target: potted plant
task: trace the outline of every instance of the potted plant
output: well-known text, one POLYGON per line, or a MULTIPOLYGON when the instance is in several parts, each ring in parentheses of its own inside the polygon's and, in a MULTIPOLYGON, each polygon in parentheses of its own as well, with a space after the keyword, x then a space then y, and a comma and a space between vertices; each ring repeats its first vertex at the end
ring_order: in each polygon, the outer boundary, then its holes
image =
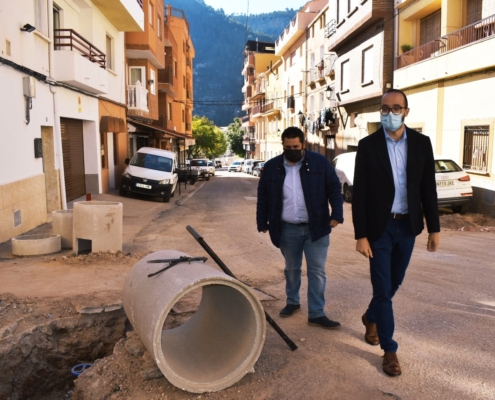
POLYGON ((407 44, 404 44, 400 46, 403 53, 405 53, 411 50, 412 50, 413 47, 411 45, 407 44))

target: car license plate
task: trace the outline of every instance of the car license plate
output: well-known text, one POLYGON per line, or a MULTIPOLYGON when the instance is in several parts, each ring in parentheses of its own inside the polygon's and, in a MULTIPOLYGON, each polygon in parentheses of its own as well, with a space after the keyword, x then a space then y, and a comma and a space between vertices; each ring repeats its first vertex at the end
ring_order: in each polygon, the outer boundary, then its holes
POLYGON ((147 185, 139 183, 136 183, 136 187, 144 188, 147 189, 151 189, 152 187, 151 185, 147 185))
POLYGON ((452 186, 454 185, 454 181, 450 180, 448 181, 437 181, 437 186, 452 186))

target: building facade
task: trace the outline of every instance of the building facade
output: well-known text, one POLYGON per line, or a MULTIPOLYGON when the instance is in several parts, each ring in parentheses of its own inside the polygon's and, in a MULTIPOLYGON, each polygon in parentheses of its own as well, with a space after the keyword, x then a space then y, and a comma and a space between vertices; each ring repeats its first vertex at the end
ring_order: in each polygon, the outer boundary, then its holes
POLYGON ((433 6, 427 1, 420 0, 413 4, 409 1, 398 2, 396 9, 399 15, 394 78, 394 87, 405 91, 408 95, 410 111, 407 124, 431 137, 435 153, 453 159, 469 173, 473 187, 473 200, 470 205, 470 210, 495 215, 495 166, 493 162, 495 149, 494 136, 495 113, 489 97, 495 87, 495 2, 490 0, 438 1, 433 6))
POLYGON ((44 0, 24 0, 14 3, 2 0, 0 4, 0 70, 2 124, 0 154, 0 242, 23 233, 47 221, 48 213, 68 207, 66 203, 88 193, 100 193, 115 180, 119 163, 124 164, 123 157, 119 158, 119 144, 125 145, 125 91, 122 83, 124 74, 124 32, 143 30, 143 10, 139 1, 101 0, 81 0, 77 2, 44 0), (107 147, 102 146, 102 132, 106 132, 107 147), (110 171, 104 176, 104 158, 110 171))

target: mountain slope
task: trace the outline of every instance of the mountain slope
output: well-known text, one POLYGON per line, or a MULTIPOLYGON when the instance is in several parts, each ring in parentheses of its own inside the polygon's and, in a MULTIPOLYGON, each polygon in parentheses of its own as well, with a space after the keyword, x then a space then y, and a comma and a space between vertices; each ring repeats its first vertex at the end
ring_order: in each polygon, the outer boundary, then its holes
MULTIPOLYGON (((235 17, 226 15, 223 11, 218 11, 207 5, 201 0, 170 0, 165 3, 184 11, 190 24, 190 32, 196 53, 194 61, 194 115, 206 116, 218 126, 226 126, 232 122, 234 118, 243 115, 241 111, 243 78, 241 74, 243 66, 243 50, 247 40, 274 41, 272 36, 249 29, 246 36, 245 23, 245 16, 243 23, 238 22, 235 17)), ((282 26, 279 32, 289 23, 290 17, 282 26)), ((265 20, 266 26, 271 25, 270 20, 265 20)))

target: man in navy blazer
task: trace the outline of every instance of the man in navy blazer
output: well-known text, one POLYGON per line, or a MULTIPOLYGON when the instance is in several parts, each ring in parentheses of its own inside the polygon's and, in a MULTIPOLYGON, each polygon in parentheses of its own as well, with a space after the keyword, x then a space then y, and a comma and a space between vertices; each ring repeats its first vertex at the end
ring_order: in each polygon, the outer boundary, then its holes
POLYGON ((429 137, 421 134, 405 126, 403 121, 409 112, 407 97, 401 90, 391 89, 383 95, 380 109, 382 128, 360 141, 357 150, 354 179, 352 211, 357 251, 369 259, 373 297, 362 319, 366 329, 365 338, 366 342, 372 345, 380 345, 384 351, 383 370, 388 376, 400 376, 401 369, 397 356, 398 343, 393 340, 394 322, 392 299, 403 280, 412 254, 416 236, 420 234, 424 227, 423 217, 425 216, 428 232, 427 250, 434 252, 438 248, 440 227, 438 211, 433 151, 429 137))

